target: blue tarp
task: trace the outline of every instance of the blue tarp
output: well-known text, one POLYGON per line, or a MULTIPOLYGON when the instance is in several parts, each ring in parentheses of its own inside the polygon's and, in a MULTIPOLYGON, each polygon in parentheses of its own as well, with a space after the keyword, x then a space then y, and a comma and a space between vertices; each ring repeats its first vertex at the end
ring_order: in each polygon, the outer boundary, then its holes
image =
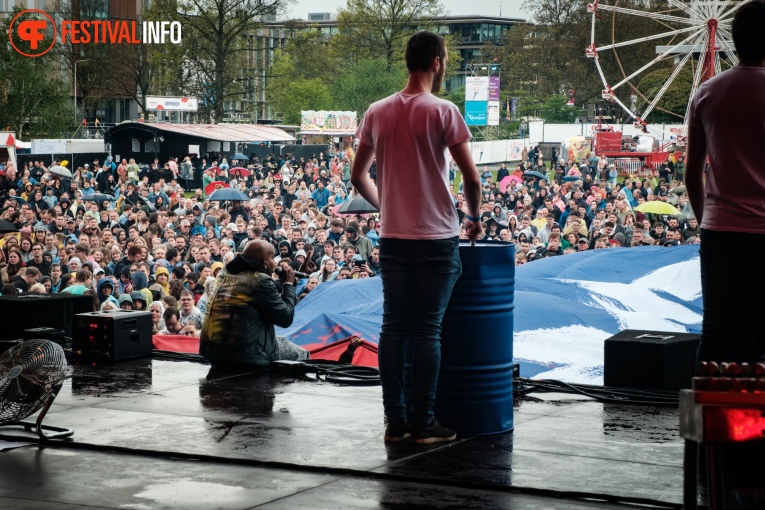
MULTIPOLYGON (((603 340, 624 329, 638 329, 683 332, 700 330, 702 308, 698 261, 698 244, 668 248, 653 247, 595 250, 537 261, 517 268, 516 278, 514 326, 514 354, 523 375, 555 378, 572 382, 602 383, 603 340)), ((276 331, 299 345, 328 344, 355 334, 375 344, 378 340, 382 314, 382 291, 380 278, 322 283, 298 305, 293 326, 276 331)))

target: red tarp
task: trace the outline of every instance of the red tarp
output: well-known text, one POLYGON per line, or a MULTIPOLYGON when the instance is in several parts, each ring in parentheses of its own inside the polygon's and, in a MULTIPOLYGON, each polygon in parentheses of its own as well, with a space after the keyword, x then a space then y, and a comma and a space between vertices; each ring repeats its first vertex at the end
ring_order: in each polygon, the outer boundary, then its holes
MULTIPOLYGON (((312 360, 332 360, 337 361, 346 349, 352 337, 349 337, 327 345, 315 344, 304 345, 303 347, 310 352, 310 356, 312 360)), ((362 343, 357 347, 352 360, 353 365, 374 367, 378 367, 378 350, 376 344, 362 340, 362 343)))
POLYGON ((159 350, 180 353, 199 354, 199 349, 200 339, 197 337, 182 335, 153 335, 153 348, 159 350))

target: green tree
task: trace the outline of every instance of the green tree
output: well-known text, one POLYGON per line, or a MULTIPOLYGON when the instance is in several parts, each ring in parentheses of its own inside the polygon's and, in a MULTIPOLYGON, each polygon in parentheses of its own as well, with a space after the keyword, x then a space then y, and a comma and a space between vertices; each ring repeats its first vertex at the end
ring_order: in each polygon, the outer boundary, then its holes
POLYGON ((572 123, 576 120, 577 113, 576 109, 572 106, 567 105, 568 98, 559 95, 555 95, 547 99, 541 107, 541 115, 543 120, 550 123, 572 123))
POLYGON ((339 11, 337 33, 332 40, 332 45, 338 56, 352 63, 371 58, 384 58, 389 70, 393 68, 395 63, 403 60, 403 48, 408 37, 418 27, 425 28, 436 17, 443 14, 443 7, 439 0, 347 0, 346 8, 339 11))
POLYGON ((301 110, 323 110, 332 108, 332 98, 328 87, 323 80, 302 75, 293 62, 291 54, 280 52, 277 57, 275 62, 270 71, 271 77, 266 90, 266 96, 272 108, 283 116, 283 122, 290 124, 300 124, 301 110))
POLYGON ((443 98, 455 104, 455 105, 464 116, 465 106, 465 99, 466 87, 462 86, 452 90, 448 93, 442 93, 443 98))
MULTIPOLYGON (((68 86, 56 74, 51 72, 56 63, 57 56, 51 52, 36 58, 25 57, 14 50, 9 45, 6 50, 0 53, 0 126, 4 127, 8 126, 21 137, 37 136, 41 135, 57 137, 71 125, 72 106, 69 101, 68 86)), ((0 32, 8 35, 10 22, 21 10, 18 6, 9 16, 0 20, 0 32)), ((17 31, 13 31, 12 36, 17 47, 23 48, 26 43, 21 41, 17 31)), ((52 33, 39 43, 43 47, 50 45, 52 33)), ((29 15, 23 15, 17 22, 27 19, 29 15)))
POLYGON ((222 122, 225 101, 241 97, 254 70, 248 68, 247 57, 247 36, 255 33, 264 17, 277 15, 284 8, 285 0, 178 0, 179 15, 183 23, 183 40, 189 74, 188 90, 201 98, 200 114, 209 121, 222 122))
POLYGON ((386 59, 375 59, 362 61, 354 67, 342 71, 330 85, 330 89, 336 110, 355 111, 360 115, 365 112, 369 105, 400 90, 405 86, 407 74, 400 64, 388 69, 386 59))
MULTIPOLYGON (((649 113, 647 121, 654 123, 673 123, 682 122, 685 116, 693 81, 693 72, 689 66, 685 66, 679 73, 662 96, 653 111, 649 113)), ((674 68, 662 68, 645 75, 638 84, 637 89, 652 98, 668 80, 674 68)))

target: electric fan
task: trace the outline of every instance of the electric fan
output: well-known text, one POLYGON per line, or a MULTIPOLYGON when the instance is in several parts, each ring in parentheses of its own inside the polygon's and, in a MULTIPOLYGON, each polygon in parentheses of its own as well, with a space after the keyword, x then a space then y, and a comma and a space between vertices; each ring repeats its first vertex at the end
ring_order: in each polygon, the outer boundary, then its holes
POLYGON ((47 340, 29 340, 10 349, 0 356, 0 427, 13 426, 21 426, 28 431, 34 427, 40 438, 51 439, 68 437, 73 434, 73 430, 41 424, 60 389, 65 377, 67 365, 63 349, 58 345, 47 340), (35 423, 22 421, 42 408, 35 423), (43 430, 54 432, 46 435, 43 430))

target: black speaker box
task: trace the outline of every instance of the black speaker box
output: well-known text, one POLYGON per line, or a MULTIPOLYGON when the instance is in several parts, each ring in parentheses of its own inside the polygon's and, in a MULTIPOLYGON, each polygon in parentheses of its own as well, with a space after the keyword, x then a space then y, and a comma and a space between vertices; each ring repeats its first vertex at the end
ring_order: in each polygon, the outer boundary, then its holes
POLYGON ((25 293, 4 296, 0 296, 0 315, 3 319, 0 329, 0 340, 9 340, 25 338, 24 331, 31 328, 40 328, 45 327, 63 330, 66 336, 72 337, 75 315, 93 311, 93 298, 89 296, 79 296, 66 293, 54 294, 45 294, 25 293))
POLYGON ((700 335, 696 334, 633 330, 625 330, 605 340, 604 346, 604 385, 609 386, 642 389, 665 390, 677 390, 690 388, 695 372, 697 348, 700 342, 700 335))
POLYGON ((133 311, 112 310, 104 312, 91 312, 77 315, 73 338, 73 352, 75 360, 90 362, 113 362, 146 356, 152 354, 152 320, 151 313, 147 311, 133 311))

